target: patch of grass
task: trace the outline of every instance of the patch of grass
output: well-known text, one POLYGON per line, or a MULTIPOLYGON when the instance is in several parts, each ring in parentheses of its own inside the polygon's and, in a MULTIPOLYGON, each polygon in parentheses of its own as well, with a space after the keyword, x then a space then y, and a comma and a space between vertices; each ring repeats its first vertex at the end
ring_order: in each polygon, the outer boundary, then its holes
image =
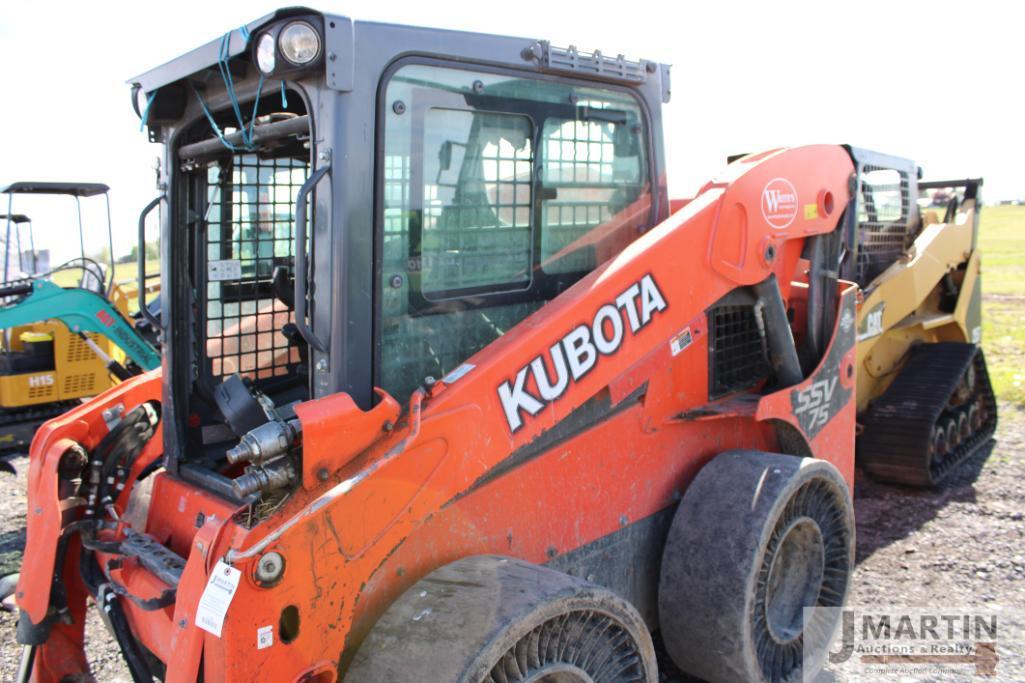
POLYGON ((982 208, 979 244, 982 254, 983 316, 983 344, 994 388, 999 398, 1025 408, 1025 206, 998 206, 982 208))
POLYGON ((982 208, 979 242, 978 246, 982 251, 983 289, 984 293, 1025 297, 1025 206, 997 206, 982 208))

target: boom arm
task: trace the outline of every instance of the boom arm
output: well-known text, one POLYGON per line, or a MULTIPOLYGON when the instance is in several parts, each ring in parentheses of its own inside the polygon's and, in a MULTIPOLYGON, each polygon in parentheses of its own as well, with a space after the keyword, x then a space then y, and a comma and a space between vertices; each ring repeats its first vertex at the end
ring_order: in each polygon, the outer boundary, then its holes
POLYGON ((6 288, 0 291, 1 296, 31 292, 24 298, 0 308, 0 329, 7 329, 48 319, 58 319, 77 333, 93 332, 102 335, 117 344, 131 360, 145 370, 151 370, 160 366, 160 356, 114 307, 100 295, 84 289, 74 288, 63 288, 46 280, 37 280, 16 289, 6 288))

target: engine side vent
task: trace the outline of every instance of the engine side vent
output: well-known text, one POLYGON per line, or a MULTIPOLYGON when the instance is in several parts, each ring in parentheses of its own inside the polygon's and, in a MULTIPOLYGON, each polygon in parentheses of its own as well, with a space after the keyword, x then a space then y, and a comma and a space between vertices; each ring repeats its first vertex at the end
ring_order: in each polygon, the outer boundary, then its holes
MULTIPOLYGON (((77 335, 70 335, 67 349, 67 359, 68 363, 84 362, 96 359, 96 355, 84 340, 77 335)), ((86 333, 91 341, 102 347, 103 340, 93 333, 86 333)))
POLYGON ((753 304, 720 304, 708 311, 710 333, 709 342, 709 364, 710 368, 709 387, 710 400, 730 393, 750 388, 769 376, 770 368, 763 338, 758 329, 753 304))

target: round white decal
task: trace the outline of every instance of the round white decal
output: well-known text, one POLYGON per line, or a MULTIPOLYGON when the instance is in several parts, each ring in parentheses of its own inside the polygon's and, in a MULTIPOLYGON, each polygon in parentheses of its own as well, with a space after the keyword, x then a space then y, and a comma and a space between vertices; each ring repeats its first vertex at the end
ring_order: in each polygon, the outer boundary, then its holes
POLYGON ((784 178, 774 178, 768 182, 762 192, 761 205, 762 214, 766 221, 774 228, 781 229, 788 227, 793 221, 797 215, 798 207, 797 192, 791 182, 784 178))

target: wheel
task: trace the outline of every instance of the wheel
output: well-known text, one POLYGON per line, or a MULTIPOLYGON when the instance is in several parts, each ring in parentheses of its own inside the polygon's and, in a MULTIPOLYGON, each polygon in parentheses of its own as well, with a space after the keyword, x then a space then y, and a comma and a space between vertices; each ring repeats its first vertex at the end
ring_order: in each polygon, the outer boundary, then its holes
POLYGON ((792 681, 812 678, 824 662, 828 641, 840 619, 839 609, 816 611, 815 624, 804 624, 804 606, 841 608, 846 596, 854 561, 854 517, 848 486, 834 466, 821 460, 753 451, 728 451, 717 456, 702 469, 686 491, 672 523, 663 554, 659 590, 659 620, 666 649, 680 669, 714 683, 726 681, 792 681))
POLYGON ((980 406, 981 401, 976 401, 971 407, 968 414, 969 418, 969 422, 972 432, 978 431, 982 427, 983 421, 983 410, 980 406))
POLYGON ((962 411, 957 418, 957 425, 960 441, 964 442, 969 439, 973 431, 971 425, 969 415, 967 411, 962 411))
POLYGON ((948 452, 948 446, 946 429, 939 426, 933 426, 930 448, 930 463, 938 463, 942 461, 948 452))
POLYGON ((958 425, 957 418, 952 417, 946 420, 945 424, 945 428, 948 444, 948 450, 953 451, 961 444, 961 434, 958 425))
POLYGON ((610 591, 565 574, 516 559, 493 556, 473 556, 445 566, 422 578, 389 607, 361 644, 344 679, 345 683, 418 683, 424 680, 469 683, 656 683, 657 665, 651 638, 639 614, 630 604, 610 591))

